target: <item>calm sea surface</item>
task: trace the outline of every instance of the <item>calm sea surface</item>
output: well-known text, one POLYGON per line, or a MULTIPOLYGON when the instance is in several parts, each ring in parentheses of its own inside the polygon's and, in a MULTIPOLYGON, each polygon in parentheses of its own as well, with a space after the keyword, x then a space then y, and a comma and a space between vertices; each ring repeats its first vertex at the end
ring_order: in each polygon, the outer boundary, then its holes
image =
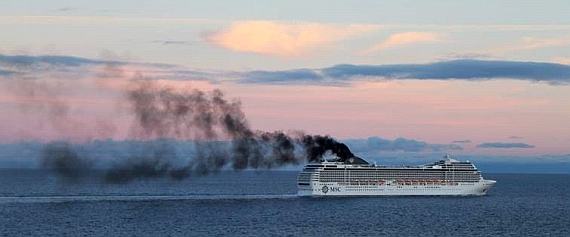
POLYGON ((484 174, 486 178, 499 181, 485 197, 361 197, 339 198, 301 198, 296 196, 296 172, 271 171, 257 172, 229 172, 197 178, 193 178, 179 182, 167 180, 140 181, 121 185, 102 184, 96 180, 88 180, 79 184, 63 184, 47 172, 30 170, 0 170, 0 232, 2 236, 341 236, 570 236, 570 175, 484 174))

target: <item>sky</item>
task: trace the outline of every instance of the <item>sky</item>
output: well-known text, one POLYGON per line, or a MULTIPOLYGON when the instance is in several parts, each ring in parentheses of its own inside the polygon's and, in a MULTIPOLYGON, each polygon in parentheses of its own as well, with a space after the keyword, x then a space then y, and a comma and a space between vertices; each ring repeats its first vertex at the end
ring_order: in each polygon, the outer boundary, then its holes
POLYGON ((390 154, 396 156, 439 155, 447 152, 462 157, 501 157, 501 161, 541 159, 545 161, 570 163, 570 32, 570 1, 270 1, 190 1, 174 0, 126 1, 6 0, 0 3, 0 143, 61 140, 83 142, 98 139, 128 139, 132 121, 122 94, 130 79, 144 77, 177 89, 222 90, 227 98, 239 100, 252 128, 265 131, 301 130, 311 134, 325 134, 348 141, 364 155, 390 154))

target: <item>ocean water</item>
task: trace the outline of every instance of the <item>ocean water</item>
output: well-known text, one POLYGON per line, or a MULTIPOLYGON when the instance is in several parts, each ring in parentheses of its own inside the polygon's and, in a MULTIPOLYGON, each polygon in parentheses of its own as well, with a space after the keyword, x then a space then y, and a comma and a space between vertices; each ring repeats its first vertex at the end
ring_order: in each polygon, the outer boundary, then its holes
POLYGON ((250 172, 228 172, 202 177, 194 177, 180 182, 168 180, 148 180, 119 185, 102 184, 96 178, 79 183, 63 183, 46 171, 30 170, 0 170, 0 235, 5 236, 570 236, 570 175, 542 174, 483 174, 487 178, 499 181, 484 197, 386 197, 302 198, 296 196, 296 172, 276 171, 250 172))

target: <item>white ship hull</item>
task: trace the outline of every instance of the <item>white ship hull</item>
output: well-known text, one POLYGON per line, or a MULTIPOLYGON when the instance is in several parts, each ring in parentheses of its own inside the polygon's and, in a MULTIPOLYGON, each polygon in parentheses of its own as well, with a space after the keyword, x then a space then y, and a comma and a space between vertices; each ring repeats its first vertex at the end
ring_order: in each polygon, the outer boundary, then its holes
POLYGON ((389 182, 384 184, 370 185, 341 185, 337 183, 325 183, 315 182, 311 185, 298 187, 298 195, 301 196, 479 196, 486 195, 487 191, 497 182, 493 180, 482 180, 475 183, 428 184, 406 185, 399 185, 389 182))

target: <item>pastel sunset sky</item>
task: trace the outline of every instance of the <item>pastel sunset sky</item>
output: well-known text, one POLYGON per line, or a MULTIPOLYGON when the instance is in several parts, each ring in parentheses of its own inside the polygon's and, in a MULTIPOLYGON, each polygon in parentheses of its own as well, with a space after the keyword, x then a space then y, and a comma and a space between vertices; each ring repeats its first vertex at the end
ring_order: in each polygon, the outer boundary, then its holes
POLYGON ((434 153, 449 153, 466 156, 553 157, 566 163, 570 162, 570 7, 570 1, 556 0, 532 1, 257 1, 108 0, 86 1, 54 0, 5 0, 0 2, 0 142, 68 140, 80 142, 98 139, 128 139, 132 119, 126 111, 122 92, 132 78, 143 77, 179 89, 222 90, 227 98, 239 100, 252 128, 267 131, 301 130, 311 134, 327 134, 340 140, 390 143, 392 147, 386 150, 411 154, 434 153), (422 147, 415 149, 394 146, 398 141, 422 147))

